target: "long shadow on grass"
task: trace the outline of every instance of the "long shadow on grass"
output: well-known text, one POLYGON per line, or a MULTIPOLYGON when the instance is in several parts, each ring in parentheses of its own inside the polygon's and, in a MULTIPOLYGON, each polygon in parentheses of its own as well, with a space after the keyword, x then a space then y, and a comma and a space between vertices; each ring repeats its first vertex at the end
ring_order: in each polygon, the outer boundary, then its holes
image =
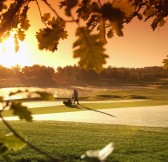
MULTIPOLYGON (((77 105, 79 105, 83 108, 87 110, 90 110, 100 113, 113 117, 117 117, 108 113, 104 112, 94 109, 92 109, 83 105, 79 104, 77 105)), ((79 109, 82 109, 78 106, 75 106, 79 109)))

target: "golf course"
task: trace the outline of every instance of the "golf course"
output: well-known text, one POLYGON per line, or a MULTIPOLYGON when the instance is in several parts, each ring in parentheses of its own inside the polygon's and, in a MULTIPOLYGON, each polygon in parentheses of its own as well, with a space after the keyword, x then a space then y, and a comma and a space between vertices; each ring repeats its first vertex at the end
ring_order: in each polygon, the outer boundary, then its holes
MULTIPOLYGON (((10 110, 5 110, 3 113, 5 120, 9 122, 12 127, 20 134, 30 142, 42 150, 53 156, 58 158, 65 162, 76 162, 80 161, 80 156, 88 150, 99 150, 109 143, 112 142, 114 146, 114 150, 106 160, 110 162, 117 161, 117 162, 128 161, 142 162, 143 161, 161 162, 167 161, 168 157, 168 94, 168 90, 166 86, 162 87, 147 88, 134 90, 113 90, 99 91, 90 96, 79 96, 79 105, 74 105, 71 107, 64 106, 62 101, 67 99, 65 98, 59 99, 57 98, 53 101, 22 101, 22 104, 28 107, 32 114, 33 118, 33 122, 20 121, 18 117, 13 115, 10 110)), ((31 161, 51 161, 46 156, 35 151, 26 145, 22 150, 15 152, 9 152, 9 156, 14 162, 31 161)), ((10 132, 1 121, 0 123, 0 128, 1 132, 10 132)))

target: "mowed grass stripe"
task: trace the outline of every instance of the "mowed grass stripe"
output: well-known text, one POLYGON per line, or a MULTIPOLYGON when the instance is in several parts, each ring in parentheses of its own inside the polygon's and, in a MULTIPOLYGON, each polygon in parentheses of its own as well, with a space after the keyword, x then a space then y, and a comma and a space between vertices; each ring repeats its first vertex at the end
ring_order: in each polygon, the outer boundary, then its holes
MULTIPOLYGON (((99 109, 118 108, 135 107, 150 106, 167 105, 168 105, 168 101, 162 100, 164 101, 158 100, 147 100, 145 101, 127 102, 122 102, 100 103, 82 103, 79 105, 73 108, 67 107, 63 105, 57 106, 40 107, 36 108, 32 108, 28 109, 33 113, 31 114, 47 114, 54 113, 69 112, 80 111, 87 110, 83 107, 84 106, 90 108, 91 109, 99 109)), ((12 112, 13 111, 7 110, 3 112, 3 116, 7 117, 9 116, 13 116, 12 112)))

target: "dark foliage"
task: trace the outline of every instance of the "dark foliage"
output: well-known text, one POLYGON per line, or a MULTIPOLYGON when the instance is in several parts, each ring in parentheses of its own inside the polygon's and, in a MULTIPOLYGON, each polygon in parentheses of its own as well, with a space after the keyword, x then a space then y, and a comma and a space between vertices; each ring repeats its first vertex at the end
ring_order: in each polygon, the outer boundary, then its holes
POLYGON ((140 82, 148 82, 155 81, 158 79, 168 78, 168 69, 165 69, 161 67, 153 66, 155 67, 133 68, 118 68, 109 66, 109 67, 103 69, 102 73, 97 73, 93 70, 85 70, 76 66, 73 66, 59 67, 55 70, 51 67, 42 66, 38 65, 35 65, 31 66, 26 66, 22 68, 18 66, 11 68, 10 69, 2 66, 0 66, 0 73, 1 87, 14 86, 45 86, 49 87, 56 86, 61 86, 68 85, 66 86, 75 85, 100 85, 98 86, 105 85, 112 85, 120 83, 122 84, 133 82, 131 83, 140 82))

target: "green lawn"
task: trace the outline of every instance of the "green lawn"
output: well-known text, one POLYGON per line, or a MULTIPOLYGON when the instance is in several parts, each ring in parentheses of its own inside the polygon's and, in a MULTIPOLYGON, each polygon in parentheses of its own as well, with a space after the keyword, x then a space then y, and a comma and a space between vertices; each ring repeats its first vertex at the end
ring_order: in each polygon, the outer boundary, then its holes
MULTIPOLYGON (((150 106, 164 105, 168 105, 168 100, 155 100, 151 99, 151 100, 142 101, 130 102, 126 102, 102 103, 80 103, 82 104, 74 107, 75 108, 70 108, 63 105, 59 106, 42 107, 36 108, 30 108, 30 110, 32 113, 33 114, 46 114, 50 113, 67 112, 71 112, 76 111, 87 110, 87 108, 92 109, 101 109, 116 108, 133 107, 150 106)), ((13 116, 12 111, 8 110, 10 111, 5 111, 4 110, 3 115, 7 117, 8 116, 13 116)))
MULTIPOLYGON (((168 128, 155 128, 145 127, 125 126, 115 125, 95 124, 91 124, 64 122, 42 121, 36 121, 32 123, 28 123, 19 121, 10 121, 11 125, 29 141, 38 147, 52 155, 60 158, 65 162, 80 162, 80 155, 86 152, 86 150, 93 149, 101 149, 110 142, 114 143, 115 147, 114 151, 108 159, 108 162, 164 162, 168 161, 168 128)), ((91 103, 83 103, 84 106, 93 109, 99 109, 112 108, 145 106, 164 105, 168 105, 168 89, 148 89, 150 90, 122 91, 114 91, 98 92, 95 96, 91 96, 88 100, 91 103), (147 99, 143 101, 131 102, 102 103, 92 103, 92 100, 108 100, 112 100, 139 99, 147 99)), ((9 154, 12 160, 11 162, 51 162, 45 156, 38 153, 26 146, 24 149, 18 152, 10 152, 9 154)), ((30 109, 33 114, 40 114, 60 112, 77 111, 85 110, 80 104, 79 107, 73 108, 69 108, 65 106, 59 106, 32 108, 30 109)), ((8 131, 4 124, 0 121, 0 132, 8 132, 8 131)), ((3 116, 10 116, 13 114, 9 111, 4 111, 3 116)), ((0 157, 0 162, 2 161, 0 157)))
MULTIPOLYGON (((115 147, 114 152, 109 156, 108 161, 112 162, 166 162, 168 159, 168 128, 153 128, 143 127, 125 126, 115 125, 93 124, 76 123, 66 122, 56 122, 48 121, 42 122, 42 121, 30 123, 22 122, 18 121, 14 121, 9 123, 28 140, 38 147, 52 155, 60 158, 65 162, 80 162, 80 155, 86 152, 86 150, 93 149, 100 149, 110 142, 113 142, 115 147)), ((11 159, 15 162, 47 162, 51 161, 44 156, 32 150, 26 146, 24 149, 18 152, 11 152, 10 155, 11 159)), ((8 132, 6 127, 0 121, 0 132, 8 132)))
MULTIPOLYGON (((87 100, 91 103, 82 103, 83 100, 80 100, 83 106, 93 109, 101 109, 114 108, 133 107, 149 106, 164 105, 168 105, 168 89, 159 88, 157 89, 144 89, 140 90, 120 91, 112 91, 100 92, 94 95, 87 99, 87 100), (101 101, 108 100, 113 100, 118 101, 118 102, 112 103, 92 103, 93 100, 103 100, 101 101), (127 99, 140 99, 140 100, 144 99, 144 101, 128 102, 121 102, 119 101, 126 100, 127 99)), ((70 108, 62 105, 63 106, 54 106, 46 107, 32 108, 29 110, 33 113, 31 114, 45 114, 49 113, 66 112, 78 111, 85 110, 84 107, 80 106, 74 108, 70 108)), ((2 113, 5 116, 12 116, 12 112, 10 111, 6 111, 2 113)), ((86 101, 86 98, 84 98, 85 99, 86 101)))

